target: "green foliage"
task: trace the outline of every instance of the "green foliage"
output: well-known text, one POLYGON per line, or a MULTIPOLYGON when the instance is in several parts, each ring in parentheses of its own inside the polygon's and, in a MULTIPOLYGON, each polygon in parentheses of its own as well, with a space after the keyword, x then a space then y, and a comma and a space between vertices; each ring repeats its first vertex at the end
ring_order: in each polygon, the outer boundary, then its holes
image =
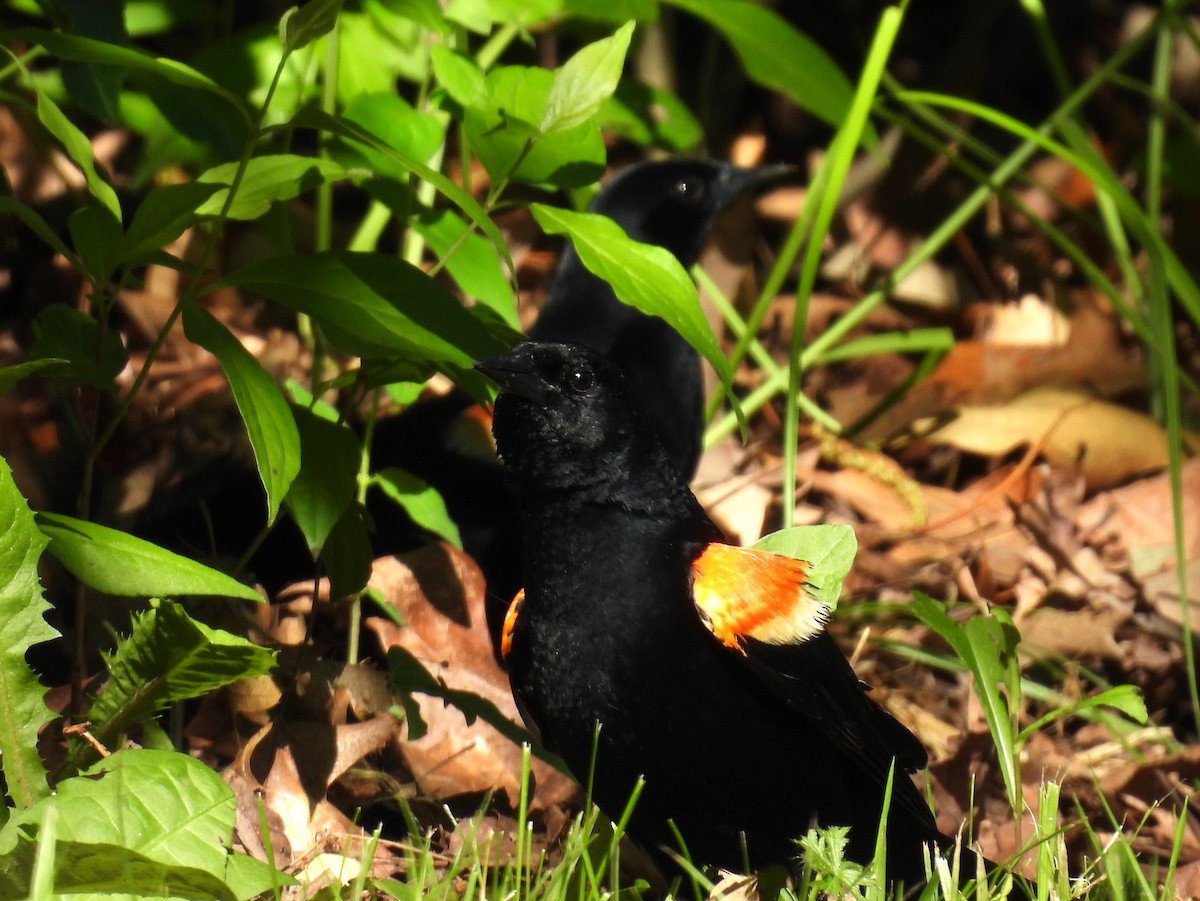
POLYGON ((857 541, 853 527, 843 524, 822 524, 784 529, 768 534, 755 543, 753 547, 806 561, 809 565, 807 579, 810 593, 828 606, 831 611, 836 609, 844 581, 851 569, 857 550, 857 541))
POLYGON ((43 703, 45 692, 25 659, 26 651, 35 644, 54 639, 59 634, 45 622, 44 614, 51 607, 43 598, 38 573, 38 561, 48 541, 35 525, 33 514, 16 486, 9 465, 0 457, 0 571, 6 574, 0 585, 0 763, 9 795, 19 807, 28 807, 49 792, 45 771, 37 750, 37 732, 50 718, 50 712, 43 703))

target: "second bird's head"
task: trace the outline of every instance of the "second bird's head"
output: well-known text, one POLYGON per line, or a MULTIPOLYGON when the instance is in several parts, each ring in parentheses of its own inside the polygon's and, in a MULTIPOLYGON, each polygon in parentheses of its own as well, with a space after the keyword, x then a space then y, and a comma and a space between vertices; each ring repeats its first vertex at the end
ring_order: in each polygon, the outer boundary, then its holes
POLYGON ((598 476, 607 478, 625 469, 631 456, 661 458, 662 450, 619 368, 597 352, 574 344, 523 341, 504 354, 478 361, 474 367, 498 384, 501 390, 495 405, 493 428, 498 450, 507 470, 515 477, 551 487, 590 482, 598 476))

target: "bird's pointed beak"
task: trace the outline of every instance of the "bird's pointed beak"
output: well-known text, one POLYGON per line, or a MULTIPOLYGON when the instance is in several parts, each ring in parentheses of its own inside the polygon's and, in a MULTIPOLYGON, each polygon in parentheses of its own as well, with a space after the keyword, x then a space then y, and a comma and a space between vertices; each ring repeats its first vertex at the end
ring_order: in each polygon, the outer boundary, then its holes
POLYGON ((764 165, 751 168, 731 167, 720 188, 724 203, 728 203, 744 194, 759 195, 767 192, 782 184, 801 181, 804 171, 799 167, 791 164, 781 163, 764 165))
POLYGON ((545 380, 538 372, 531 353, 520 345, 506 353, 480 360, 474 364, 474 368, 499 385, 502 391, 539 403, 545 403, 552 394, 556 394, 559 390, 557 386, 545 380))

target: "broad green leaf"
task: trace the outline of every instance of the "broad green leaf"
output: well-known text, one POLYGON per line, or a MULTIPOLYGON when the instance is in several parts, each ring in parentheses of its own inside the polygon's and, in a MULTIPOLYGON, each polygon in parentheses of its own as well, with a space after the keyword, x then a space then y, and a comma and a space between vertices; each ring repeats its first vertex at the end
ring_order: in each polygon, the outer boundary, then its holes
POLYGON ((37 372, 47 367, 69 364, 69 360, 62 358, 42 358, 0 368, 0 394, 4 394, 24 378, 37 372))
POLYGON ((106 208, 90 205, 72 211, 68 219, 68 228, 72 241, 85 272, 92 284, 105 285, 110 281, 116 267, 121 238, 121 225, 106 208))
POLYGON ((54 230, 39 213, 12 197, 6 196, 0 196, 0 215, 13 214, 39 237, 46 244, 66 259, 71 260, 74 256, 71 251, 54 230))
MULTIPOLYGON (((320 185, 350 177, 352 172, 333 160, 287 154, 257 156, 250 160, 228 213, 228 218, 240 220, 256 219, 267 212, 273 202, 293 198, 320 185)), ((228 186, 232 183, 238 163, 226 163, 207 170, 198 177, 198 182, 216 185, 218 190, 195 210, 198 216, 217 216, 227 201, 228 186)))
POLYGON ((543 120, 554 81, 554 73, 540 68, 504 65, 489 72, 486 80, 488 92, 486 104, 467 109, 465 119, 467 139, 476 155, 495 182, 510 178, 530 183, 554 185, 567 188, 592 184, 604 173, 605 151, 598 125, 593 121, 585 121, 573 127, 542 136, 537 125, 543 120))
POLYGON ((655 22, 659 15, 659 0, 561 0, 562 15, 587 19, 594 21, 620 23, 632 20, 640 22, 655 22))
POLYGON ((59 633, 46 622, 44 615, 51 605, 44 599, 38 573, 39 559, 48 542, 35 525, 34 517, 13 479, 12 472, 6 461, 0 456, 0 571, 5 575, 0 581, 0 761, 8 794, 18 807, 27 808, 50 791, 37 747, 38 730, 52 717, 44 702, 46 691, 26 660, 26 652, 34 645, 59 637, 59 633))
POLYGON ((805 561, 809 566, 807 577, 809 593, 828 605, 831 610, 836 608, 844 581, 853 564, 857 549, 857 543, 853 527, 843 524, 822 524, 810 526, 802 526, 779 530, 765 536, 752 546, 757 549, 764 550, 805 561))
POLYGON ((449 210, 440 209, 425 212, 412 223, 413 228, 439 256, 445 268, 461 289, 465 296, 494 310, 509 327, 519 331, 520 323, 512 287, 505 276, 499 259, 490 242, 472 231, 467 223, 449 210))
MULTIPOLYGON (((273 523, 283 500, 301 467, 300 437, 294 419, 278 386, 253 355, 218 321, 202 308, 190 305, 184 308, 183 321, 187 337, 213 354, 221 365, 247 429, 247 433, 267 498, 269 523, 273 523)), ((166 590, 155 594, 170 594, 166 590)))
POLYGON ((198 71, 176 60, 154 57, 142 51, 76 35, 70 35, 39 28, 21 28, 4 33, 7 43, 26 42, 40 45, 53 55, 63 59, 110 64, 148 73, 182 86, 201 90, 221 97, 236 109, 246 124, 250 122, 249 112, 238 97, 198 71))
POLYGON ((403 166, 434 186, 437 191, 457 206, 479 230, 491 240, 511 276, 515 281, 515 270, 504 237, 483 208, 470 194, 435 168, 388 146, 364 129, 345 119, 312 109, 304 109, 294 118, 292 123, 297 127, 306 127, 365 143, 390 156, 403 166))
POLYGON ((286 54, 302 49, 313 41, 331 32, 336 25, 338 16, 343 4, 343 0, 310 0, 299 7, 293 7, 284 14, 279 23, 280 41, 286 54))
POLYGON ((52 359, 70 361, 63 365, 57 365, 47 369, 46 376, 59 384, 82 384, 108 391, 113 388, 113 381, 127 363, 128 356, 118 334, 111 329, 101 333, 99 325, 92 317, 65 304, 49 305, 38 314, 35 330, 36 336, 29 355, 31 360, 52 359))
POLYGON ((292 411, 299 431, 301 455, 301 467, 285 499, 288 510, 304 536, 310 551, 315 559, 335 524, 355 498, 362 451, 360 442, 348 427, 327 421, 302 406, 293 406, 292 411))
POLYGON ((330 594, 333 599, 340 599, 359 594, 366 586, 371 574, 374 556, 361 505, 355 503, 347 507, 330 532, 324 543, 321 559, 330 581, 330 594))
POLYGON ((339 21, 337 37, 341 50, 338 56, 337 79, 337 97, 343 108, 357 96, 395 91, 397 80, 421 83, 428 73, 428 57, 422 43, 428 36, 410 20, 390 12, 385 3, 372 3, 362 13, 344 9, 339 21))
POLYGON ((70 158, 83 172, 89 193, 105 207, 117 221, 121 221, 122 215, 119 201, 113 188, 97 173, 91 143, 85 134, 66 117, 52 99, 42 91, 37 91, 37 114, 40 121, 59 141, 70 158))
POLYGON ((237 896, 226 882, 236 810, 235 797, 220 775, 198 760, 175 751, 119 750, 78 776, 61 781, 54 794, 10 821, 0 833, 0 854, 8 863, 0 877, 0 897, 24 897, 30 883, 34 851, 45 827, 52 824, 55 841, 53 883, 56 893, 134 893, 152 897, 212 898, 233 901, 237 896))
POLYGON ((389 467, 372 476, 372 483, 380 488, 384 494, 401 507, 415 524, 443 538, 461 549, 462 543, 458 528, 450 517, 441 495, 432 487, 410 472, 394 467, 389 467))
MULTIPOLYGON (((448 33, 451 29, 450 24, 444 16, 438 0, 389 0, 388 5, 392 11, 398 15, 408 19, 427 30, 434 33, 448 33)), ((435 45, 434 49, 441 45, 435 45)))
POLYGON ((751 78, 766 87, 782 92, 803 108, 836 127, 840 125, 849 109, 853 93, 852 85, 833 60, 813 41, 768 7, 739 0, 666 0, 706 21, 729 41, 751 78))
POLYGON ((399 162, 395 154, 427 163, 434 158, 445 139, 445 128, 434 116, 416 110, 402 98, 392 93, 360 95, 348 104, 343 114, 345 119, 359 126, 392 151, 392 155, 375 149, 373 145, 355 142, 354 147, 365 158, 373 172, 407 182, 412 174, 411 170, 399 162))
MULTIPOLYGON (((229 684, 267 673, 275 666, 276 653, 234 634, 209 627, 191 618, 178 602, 162 600, 147 610, 134 615, 130 635, 119 642, 114 652, 102 654, 109 678, 89 711, 92 733, 107 747, 116 747, 130 728, 163 712, 171 703, 200 697, 229 684)), ((77 763, 81 756, 90 757, 90 745, 80 742, 71 760, 77 763)))
POLYGON ((225 574, 124 532, 60 514, 41 512, 36 514, 37 526, 50 541, 49 551, 76 578, 98 591, 113 595, 136 597, 172 596, 217 596, 262 602, 263 598, 258 592, 225 574))
POLYGON ((164 247, 176 239, 194 220, 200 208, 221 186, 188 181, 187 183, 156 187, 147 194, 134 213, 132 220, 115 254, 118 264, 137 261, 145 255, 164 247))
POLYGON ((249 264, 226 278, 222 284, 234 284, 314 318, 334 346, 347 353, 362 357, 401 355, 468 368, 475 359, 502 351, 509 345, 491 334, 455 297, 418 268, 388 254, 333 252, 277 257, 249 264))
POLYGON ((431 48, 431 62, 437 82, 458 104, 466 109, 484 103, 487 94, 484 74, 474 60, 462 53, 452 50, 444 45, 438 44, 431 48))
POLYGON ((545 135, 563 131, 581 124, 596 116, 602 106, 613 94, 621 77, 627 52, 634 29, 634 22, 628 22, 609 37, 583 47, 555 72, 540 125, 540 131, 545 135))
POLYGON ((665 248, 640 243, 630 239, 617 223, 603 215, 569 211, 534 203, 529 208, 546 233, 569 235, 582 264, 590 271, 611 284, 618 299, 646 313, 663 319, 680 333, 712 365, 728 391, 732 381, 731 370, 703 313, 693 283, 677 259, 665 248))

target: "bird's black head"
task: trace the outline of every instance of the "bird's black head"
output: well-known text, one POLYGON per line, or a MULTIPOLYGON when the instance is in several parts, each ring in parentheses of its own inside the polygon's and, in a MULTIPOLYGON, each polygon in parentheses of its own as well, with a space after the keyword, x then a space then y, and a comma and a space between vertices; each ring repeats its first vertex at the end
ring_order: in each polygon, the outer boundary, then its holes
POLYGON ((605 214, 619 222, 633 239, 666 247, 688 268, 694 264, 716 217, 723 209, 743 194, 763 189, 797 170, 788 166, 767 166, 749 169, 718 161, 676 159, 640 163, 625 169, 608 182, 592 206, 592 212, 605 214))
POLYGON ((574 344, 524 341, 505 354, 479 361, 474 366, 502 387, 494 410, 493 431, 504 466, 521 488, 572 489, 623 481, 635 473, 685 484, 673 469, 620 369, 599 353, 574 344))

